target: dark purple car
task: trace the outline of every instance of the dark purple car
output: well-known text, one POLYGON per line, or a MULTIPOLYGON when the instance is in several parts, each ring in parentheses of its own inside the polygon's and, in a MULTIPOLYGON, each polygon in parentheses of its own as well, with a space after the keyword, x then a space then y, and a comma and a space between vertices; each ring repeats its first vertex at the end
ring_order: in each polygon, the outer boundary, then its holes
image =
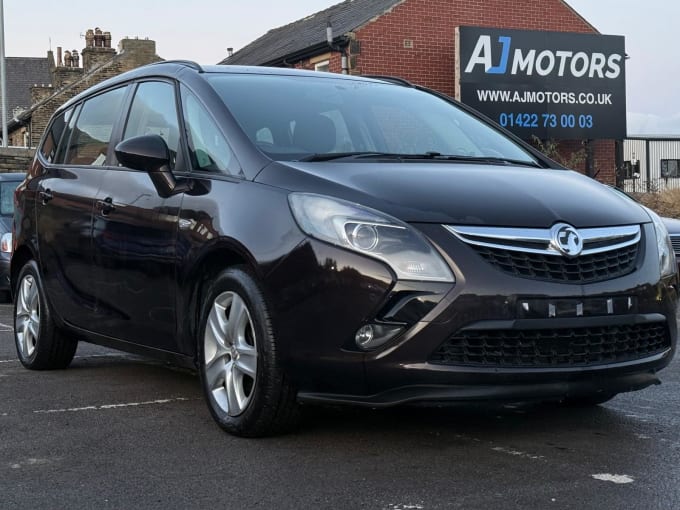
POLYGON ((295 422, 300 402, 384 406, 415 402, 536 399, 596 404, 655 383, 676 350, 677 268, 666 228, 658 217, 618 192, 560 166, 477 113, 441 94, 408 84, 325 73, 167 62, 141 68, 93 87, 62 106, 53 116, 25 181, 17 188, 12 285, 15 292, 15 338, 20 361, 29 369, 66 368, 81 340, 181 362, 197 369, 211 414, 219 425, 235 435, 258 436, 284 430, 295 422))

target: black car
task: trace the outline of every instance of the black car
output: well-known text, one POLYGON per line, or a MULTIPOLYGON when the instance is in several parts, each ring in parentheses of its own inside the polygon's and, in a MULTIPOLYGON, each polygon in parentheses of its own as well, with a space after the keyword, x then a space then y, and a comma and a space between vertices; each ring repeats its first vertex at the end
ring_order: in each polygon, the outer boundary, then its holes
POLYGON ((169 359, 197 368, 211 413, 222 428, 239 435, 258 436, 286 429, 295 422, 300 402, 386 406, 412 402, 533 399, 596 403, 658 382, 657 373, 670 362, 676 347, 677 274, 668 234, 660 219, 621 194, 558 165, 470 109, 440 94, 403 82, 291 70, 223 66, 203 67, 187 61, 149 65, 96 86, 63 105, 51 120, 25 182, 17 189, 12 284, 15 291, 16 344, 21 362, 30 369, 65 368, 81 340, 169 359))
POLYGON ((6 173, 0 173, 0 300, 7 301, 10 295, 10 262, 13 244, 12 239, 12 222, 14 214, 14 193, 16 188, 26 176, 26 172, 10 172, 6 173))

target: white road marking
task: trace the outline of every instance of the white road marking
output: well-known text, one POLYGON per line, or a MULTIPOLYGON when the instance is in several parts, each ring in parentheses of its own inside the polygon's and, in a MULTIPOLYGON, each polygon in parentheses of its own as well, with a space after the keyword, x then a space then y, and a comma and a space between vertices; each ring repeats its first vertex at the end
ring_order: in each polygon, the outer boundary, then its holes
POLYGON ((192 399, 181 397, 176 398, 162 399, 148 401, 112 404, 98 405, 79 407, 58 409, 34 410, 33 413, 40 414, 62 413, 69 412, 91 411, 98 410, 106 410, 130 407, 165 404, 173 402, 188 401, 192 399))
POLYGON ((634 479, 627 475, 617 475, 605 473, 601 474, 596 474, 590 475, 594 478, 598 480, 612 482, 616 484, 624 484, 633 483, 634 479))
POLYGON ((530 460, 547 460, 545 456, 526 452, 503 446, 494 446, 494 441, 482 441, 481 439, 463 434, 456 434, 454 437, 465 440, 481 443, 487 443, 492 451, 530 460))
POLYGON ((9 359, 7 360, 0 360, 0 363, 8 363, 17 362, 20 360, 16 359, 9 359))
POLYGON ((13 469, 19 469, 23 467, 48 464, 50 462, 48 459, 30 458, 18 463, 12 463, 8 466, 13 469))
POLYGON ((525 452, 509 448, 499 446, 497 447, 493 447, 492 450, 498 452, 503 453, 514 456, 534 460, 538 460, 545 459, 545 456, 532 454, 525 452))
POLYGON ((4 329, 0 329, 0 331, 13 331, 14 329, 15 328, 11 325, 8 325, 0 322, 0 328, 6 328, 4 329))

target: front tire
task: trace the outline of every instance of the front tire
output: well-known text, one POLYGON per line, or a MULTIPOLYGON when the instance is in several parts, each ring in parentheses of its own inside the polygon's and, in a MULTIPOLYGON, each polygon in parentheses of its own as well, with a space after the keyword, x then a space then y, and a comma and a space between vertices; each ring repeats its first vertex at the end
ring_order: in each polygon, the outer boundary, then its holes
POLYGON ((56 327, 44 290, 37 264, 31 259, 24 265, 19 274, 15 291, 14 316, 14 329, 15 343, 19 359, 26 368, 34 370, 42 370, 63 369, 68 367, 76 352, 78 341, 65 337, 56 327))
POLYGON ((299 412, 295 391, 281 367, 271 321, 262 290, 255 279, 245 268, 235 267, 223 271, 209 286, 204 294, 198 336, 198 361, 201 384, 213 418, 225 430, 235 435, 247 437, 259 437, 287 431, 296 423, 299 412))

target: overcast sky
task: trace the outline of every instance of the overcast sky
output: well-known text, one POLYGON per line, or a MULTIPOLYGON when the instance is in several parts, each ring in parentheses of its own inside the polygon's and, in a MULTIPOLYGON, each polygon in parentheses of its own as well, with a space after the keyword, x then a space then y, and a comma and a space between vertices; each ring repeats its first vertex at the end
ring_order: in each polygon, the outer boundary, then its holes
MULTIPOLYGON (((165 59, 187 58, 212 65, 225 57, 229 46, 237 50, 272 28, 280 26, 337 3, 333 0, 296 0, 292 2, 277 0, 254 0, 249 2, 226 0, 120 0, 114 2, 98 2, 94 0, 70 0, 63 2, 52 0, 4 1, 6 56, 44 56, 51 45, 80 51, 85 45, 81 35, 89 28, 100 27, 111 32, 114 45, 125 36, 148 37, 156 41, 158 54, 165 59)), ((631 59, 627 61, 628 130, 630 134, 671 134, 680 136, 680 50, 676 41, 680 17, 680 0, 568 0, 569 4, 602 33, 626 36, 626 50, 631 59)))

